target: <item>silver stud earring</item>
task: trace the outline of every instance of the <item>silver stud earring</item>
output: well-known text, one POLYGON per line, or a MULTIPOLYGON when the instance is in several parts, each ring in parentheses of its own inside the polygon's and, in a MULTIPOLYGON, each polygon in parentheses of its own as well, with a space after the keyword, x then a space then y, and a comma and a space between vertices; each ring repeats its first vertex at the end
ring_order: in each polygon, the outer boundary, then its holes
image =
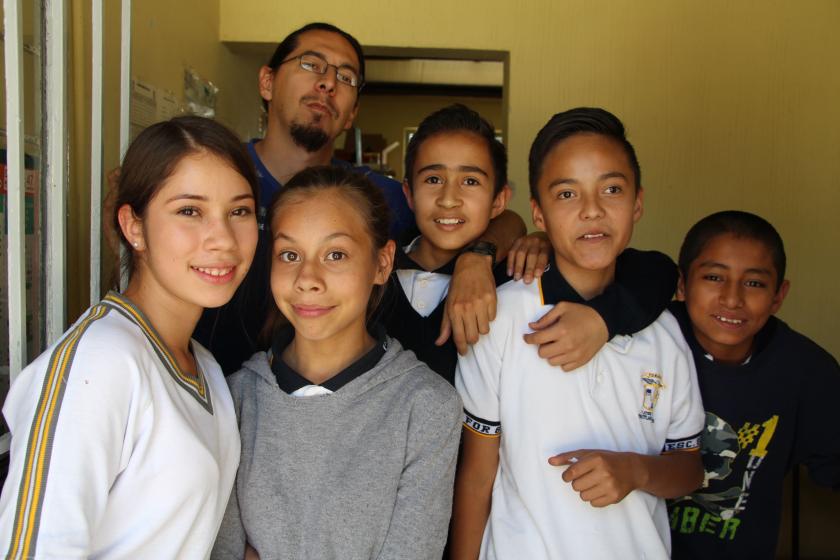
POLYGON ((139 246, 139 243, 135 241, 132 245, 136 248, 139 246))

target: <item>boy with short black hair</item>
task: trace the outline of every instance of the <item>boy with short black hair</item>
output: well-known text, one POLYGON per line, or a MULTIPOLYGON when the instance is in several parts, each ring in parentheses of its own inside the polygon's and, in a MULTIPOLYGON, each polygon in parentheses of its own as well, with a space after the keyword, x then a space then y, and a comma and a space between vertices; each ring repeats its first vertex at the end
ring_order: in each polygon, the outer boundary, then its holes
MULTIPOLYGON (((503 210, 511 194, 507 178, 507 157, 505 147, 496 137, 494 127, 476 112, 461 104, 454 104, 432 113, 422 121, 407 147, 403 188, 421 234, 396 254, 395 269, 399 284, 390 288, 384 312, 384 322, 389 333, 452 384, 458 353, 452 337, 444 343, 439 336, 449 284, 457 256, 467 250, 492 258, 494 280, 498 286, 510 279, 512 263, 495 262, 495 247, 479 239, 492 218, 503 210)), ((660 253, 629 251, 621 257, 622 266, 617 283, 599 296, 575 309, 578 319, 572 322, 581 338, 587 338, 585 362, 607 340, 591 334, 607 326, 603 334, 630 333, 642 329, 655 319, 671 299, 677 276, 669 259, 660 253), (631 308, 636 313, 630 321, 621 311, 631 308), (642 270, 661 281, 649 282, 642 270)), ((550 332, 530 342, 536 345, 550 344, 550 332)), ((536 327, 552 326, 553 317, 549 317, 536 327)), ((493 319, 493 313, 487 313, 485 324, 493 319)), ((465 324, 464 329, 476 329, 475 325, 465 324)))
POLYGON ((774 558, 781 515, 783 479, 793 465, 805 464, 816 483, 837 489, 840 484, 840 427, 834 414, 840 389, 840 367, 831 355, 775 317, 790 287, 785 277, 786 259, 782 238, 769 222, 756 215, 739 211, 722 211, 703 218, 688 231, 680 252, 678 299, 671 307, 693 352, 706 413, 702 452, 706 476, 702 489, 669 503, 675 558, 774 558))
POLYGON ((507 181, 507 160, 504 146, 495 137, 493 127, 473 110, 459 104, 438 111, 424 119, 407 147, 403 188, 421 234, 407 246, 397 251, 394 269, 398 281, 389 289, 384 320, 388 332, 452 384, 457 354, 453 336, 441 345, 437 343, 445 310, 445 300, 457 257, 464 251, 473 251, 491 258, 494 279, 497 285, 507 280, 504 266, 495 262, 496 247, 491 243, 476 240, 483 234, 491 219, 504 211, 511 194, 507 181))
POLYGON ((639 165, 619 119, 602 109, 579 108, 555 115, 539 133, 532 146, 529 166, 534 224, 546 232, 554 250, 547 272, 533 285, 510 281, 498 290, 499 311, 490 331, 460 360, 455 382, 465 405, 462 457, 457 477, 451 543, 454 559, 526 558, 533 560, 556 558, 666 558, 671 550, 664 498, 680 495, 698 486, 703 478, 698 451, 703 412, 690 353, 675 319, 666 312, 636 335, 615 337, 586 365, 567 375, 558 373, 521 339, 532 321, 560 300, 582 303, 603 293, 615 281, 617 256, 624 250, 643 209, 639 165))

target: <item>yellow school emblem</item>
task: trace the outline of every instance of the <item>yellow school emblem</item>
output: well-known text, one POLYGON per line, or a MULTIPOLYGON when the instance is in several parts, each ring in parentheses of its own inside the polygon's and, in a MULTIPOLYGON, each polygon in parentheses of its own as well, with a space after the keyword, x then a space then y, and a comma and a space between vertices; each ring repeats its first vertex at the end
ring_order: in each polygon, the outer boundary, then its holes
POLYGON ((659 398, 661 392, 665 387, 663 383, 661 374, 653 372, 645 372, 641 375, 641 379, 643 386, 643 400, 641 409, 638 415, 640 419, 654 422, 654 418, 653 413, 659 398))

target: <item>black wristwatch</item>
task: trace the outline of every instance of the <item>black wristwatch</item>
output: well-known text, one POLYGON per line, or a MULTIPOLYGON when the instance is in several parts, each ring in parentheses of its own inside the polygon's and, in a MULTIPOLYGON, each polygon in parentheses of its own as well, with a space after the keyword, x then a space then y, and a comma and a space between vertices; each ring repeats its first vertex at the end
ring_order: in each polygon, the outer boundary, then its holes
POLYGON ((461 253, 468 252, 477 253, 475 254, 490 256, 492 260, 491 267, 495 266, 497 249, 496 245, 491 242, 485 241, 475 241, 462 249, 461 253))

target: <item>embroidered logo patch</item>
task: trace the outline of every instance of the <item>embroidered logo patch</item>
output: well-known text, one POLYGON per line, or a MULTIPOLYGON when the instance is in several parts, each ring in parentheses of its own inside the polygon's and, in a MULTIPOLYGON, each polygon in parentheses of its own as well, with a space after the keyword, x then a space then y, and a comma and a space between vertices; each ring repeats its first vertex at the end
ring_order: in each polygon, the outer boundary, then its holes
POLYGON ((641 375, 641 379, 643 386, 643 400, 641 409, 638 414, 639 418, 650 422, 654 422, 654 418, 653 413, 659 398, 661 390, 665 388, 663 383, 661 374, 653 372, 645 372, 641 375))

